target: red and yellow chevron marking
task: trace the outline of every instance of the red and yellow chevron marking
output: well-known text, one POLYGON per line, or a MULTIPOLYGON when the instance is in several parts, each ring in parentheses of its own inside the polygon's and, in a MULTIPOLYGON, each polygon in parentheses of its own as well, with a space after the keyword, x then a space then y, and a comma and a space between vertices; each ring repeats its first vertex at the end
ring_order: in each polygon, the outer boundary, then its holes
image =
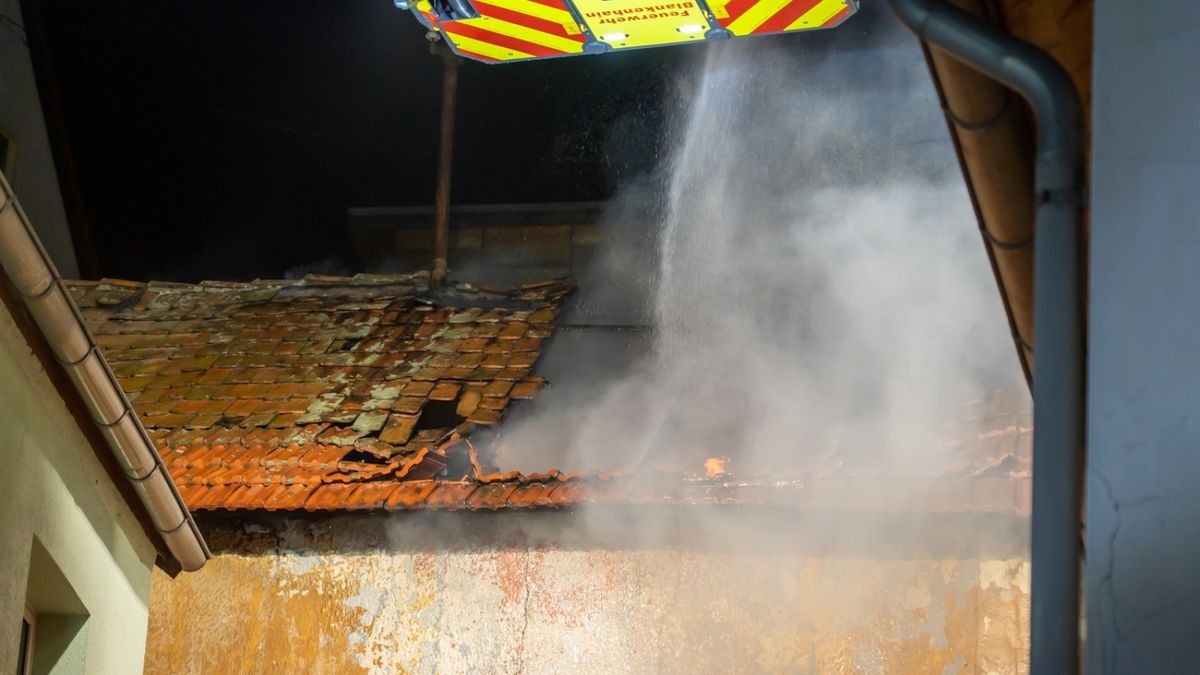
POLYGON ((479 14, 478 18, 442 22, 440 27, 443 33, 463 56, 487 62, 497 62, 571 55, 581 53, 585 41, 574 18, 561 0, 474 0, 473 4, 479 14))
POLYGON ((802 30, 836 26, 854 11, 852 0, 710 0, 709 4, 719 24, 737 36, 802 30))

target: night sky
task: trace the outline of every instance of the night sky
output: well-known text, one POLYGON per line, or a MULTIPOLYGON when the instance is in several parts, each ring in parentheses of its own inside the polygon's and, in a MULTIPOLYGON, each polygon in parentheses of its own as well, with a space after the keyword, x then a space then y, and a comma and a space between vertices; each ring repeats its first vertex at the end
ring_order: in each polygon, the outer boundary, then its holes
MULTIPOLYGON (((146 2, 115 0, 105 3, 42 3, 46 30, 88 222, 104 276, 185 281, 277 277, 294 266, 334 257, 353 269, 356 263, 345 226, 347 207, 430 205, 433 201, 440 100, 440 60, 430 54, 422 26, 387 0, 291 0, 146 2)), ((679 95, 676 76, 701 47, 691 46, 495 66, 466 61, 460 72, 453 200, 459 204, 604 200, 623 182, 652 168, 659 157, 670 96, 679 95)), ((767 38, 806 50, 868 30, 880 12, 865 10, 838 31, 767 38)))

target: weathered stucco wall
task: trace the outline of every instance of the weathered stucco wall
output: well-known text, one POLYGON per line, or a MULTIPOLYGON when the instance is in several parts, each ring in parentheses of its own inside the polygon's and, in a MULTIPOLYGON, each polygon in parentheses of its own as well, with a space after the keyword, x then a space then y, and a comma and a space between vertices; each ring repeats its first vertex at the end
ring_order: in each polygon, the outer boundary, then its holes
POLYGON ((849 522, 777 512, 658 510, 650 507, 597 517, 582 512, 416 514, 210 525, 209 540, 220 552, 202 573, 171 581, 155 575, 147 663, 149 673, 277 672, 348 673, 360 672, 647 673, 758 672, 818 673, 1026 673, 1029 565, 1020 543, 1024 520, 849 522))
POLYGON ((0 672, 16 672, 21 610, 25 602, 35 537, 66 578, 87 613, 85 646, 72 652, 69 657, 82 660, 88 673, 132 674, 141 668, 145 641, 151 569, 156 551, 108 476, 40 364, 4 307, 0 304, 0 571, 0 651, 0 672))

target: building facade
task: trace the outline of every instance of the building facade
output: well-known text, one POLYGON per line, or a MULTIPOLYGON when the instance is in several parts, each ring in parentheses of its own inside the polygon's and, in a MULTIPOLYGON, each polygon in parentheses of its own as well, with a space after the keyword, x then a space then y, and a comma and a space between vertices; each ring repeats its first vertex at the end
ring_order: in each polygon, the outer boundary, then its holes
POLYGON ((4 470, 0 472, 0 567, 6 571, 0 580, 0 663, 5 672, 16 672, 22 649, 22 619, 28 606, 35 618, 31 671, 35 673, 133 673, 141 671, 144 655, 151 577, 158 551, 129 503, 123 498, 26 338, 5 306, 0 304, 0 457, 4 470))
POLYGON ((938 463, 891 470, 870 459, 804 453, 769 474, 728 475, 722 467, 698 474, 703 456, 686 457, 673 469, 644 466, 631 471, 498 471, 491 450, 508 414, 562 393, 544 389, 542 353, 555 342, 564 281, 502 289, 461 286, 432 293, 421 274, 204 284, 72 283, 74 296, 215 554, 202 574, 154 581, 146 672, 567 672, 586 667, 602 672, 1023 672, 1028 644, 1029 420, 1027 410, 990 414, 984 404, 938 463))

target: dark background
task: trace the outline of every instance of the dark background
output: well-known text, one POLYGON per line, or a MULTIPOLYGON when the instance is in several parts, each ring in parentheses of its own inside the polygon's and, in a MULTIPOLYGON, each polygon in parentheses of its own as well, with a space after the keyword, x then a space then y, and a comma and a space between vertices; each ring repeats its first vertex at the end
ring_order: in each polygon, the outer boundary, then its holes
MULTIPOLYGON (((353 270, 358 265, 345 228, 348 206, 411 206, 432 204, 439 124, 440 66, 415 18, 384 0, 323 0, 43 2, 37 1, 48 53, 41 68, 55 79, 67 142, 76 169, 82 214, 103 276, 184 281, 278 277, 296 266, 332 259, 353 270)), ((464 60, 459 83, 453 202, 459 204, 606 200, 620 184, 656 166, 671 100, 687 94, 678 84, 688 62, 709 46, 687 46, 508 65, 486 65, 464 60)), ((770 37, 796 50, 821 50, 837 44, 850 45, 889 15, 870 1, 860 14, 837 31, 770 37)))

